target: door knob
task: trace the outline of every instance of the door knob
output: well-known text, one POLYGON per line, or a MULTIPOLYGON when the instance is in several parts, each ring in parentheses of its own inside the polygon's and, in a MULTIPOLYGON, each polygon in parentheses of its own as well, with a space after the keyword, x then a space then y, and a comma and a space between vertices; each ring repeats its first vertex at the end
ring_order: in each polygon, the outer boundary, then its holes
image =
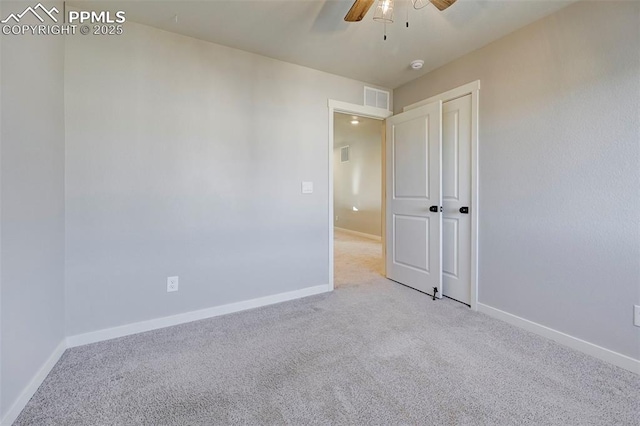
POLYGON ((432 206, 429 208, 430 212, 436 212, 436 214, 439 210, 441 213, 442 210, 442 205, 438 211, 438 206, 432 206))
POLYGON ((461 207, 459 210, 460 213, 464 214, 468 214, 469 212, 469 207, 461 207))

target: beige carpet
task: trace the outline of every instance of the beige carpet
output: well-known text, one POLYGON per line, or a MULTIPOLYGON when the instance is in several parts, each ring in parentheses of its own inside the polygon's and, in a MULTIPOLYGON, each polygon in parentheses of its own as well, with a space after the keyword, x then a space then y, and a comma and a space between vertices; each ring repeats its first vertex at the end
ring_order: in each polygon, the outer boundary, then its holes
POLYGON ((347 286, 355 286, 363 284, 370 283, 373 278, 379 277, 383 274, 382 246, 380 242, 370 239, 354 235, 337 229, 334 233, 335 243, 334 249, 335 263, 335 271, 334 282, 336 288, 347 286))

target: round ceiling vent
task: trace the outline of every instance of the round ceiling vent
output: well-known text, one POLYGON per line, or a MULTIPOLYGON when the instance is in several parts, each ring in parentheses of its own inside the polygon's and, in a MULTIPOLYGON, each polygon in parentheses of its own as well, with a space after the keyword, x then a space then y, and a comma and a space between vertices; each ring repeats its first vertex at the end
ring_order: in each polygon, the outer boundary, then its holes
POLYGON ((415 60, 410 63, 411 68, 415 70, 419 70, 423 67, 424 63, 424 61, 422 60, 415 60))

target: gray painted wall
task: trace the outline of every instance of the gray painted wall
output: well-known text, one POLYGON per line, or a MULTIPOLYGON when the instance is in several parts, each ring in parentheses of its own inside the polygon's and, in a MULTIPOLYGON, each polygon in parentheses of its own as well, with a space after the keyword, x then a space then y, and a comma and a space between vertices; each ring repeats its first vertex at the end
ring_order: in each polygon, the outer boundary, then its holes
POLYGON ((67 334, 71 335, 328 283, 328 98, 362 104, 364 83, 128 22, 123 37, 68 37, 66 47, 66 258, 67 334), (166 277, 180 276, 180 292, 166 293, 166 277), (301 195, 301 181, 314 181, 314 194, 301 195))
POLYGON ((352 116, 339 113, 335 113, 334 124, 334 214, 338 217, 334 226, 381 237, 382 149, 383 121, 360 117, 357 126, 350 123, 352 116), (350 147, 350 161, 341 163, 340 148, 347 145, 350 147), (353 211, 353 207, 357 207, 358 211, 353 211))
POLYGON ((480 199, 479 302, 486 304, 637 359, 640 355, 640 328, 632 326, 633 304, 640 304, 640 193, 639 139, 640 134, 640 2, 579 2, 395 90, 396 112, 409 104, 477 79, 481 79, 480 108, 480 199))
MULTIPOLYGON (((0 37, 2 54, 1 68, 0 183, 0 225, 2 229, 0 254, 1 272, 0 332, 1 348, 0 417, 4 417, 6 413, 64 337, 64 104, 63 97, 64 37, 20 36, 4 36, 0 37)), ((3 3, 1 12, 22 11, 26 3, 3 3)))

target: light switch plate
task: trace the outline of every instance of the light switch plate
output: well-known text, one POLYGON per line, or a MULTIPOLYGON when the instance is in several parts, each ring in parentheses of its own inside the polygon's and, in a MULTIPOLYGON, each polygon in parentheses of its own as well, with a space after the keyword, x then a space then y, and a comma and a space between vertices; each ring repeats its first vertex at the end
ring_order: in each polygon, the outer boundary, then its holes
POLYGON ((640 305, 634 305, 634 325, 640 327, 640 305))
POLYGON ((309 194, 313 193, 313 182, 309 182, 303 181, 301 187, 302 193, 305 194, 309 194))

